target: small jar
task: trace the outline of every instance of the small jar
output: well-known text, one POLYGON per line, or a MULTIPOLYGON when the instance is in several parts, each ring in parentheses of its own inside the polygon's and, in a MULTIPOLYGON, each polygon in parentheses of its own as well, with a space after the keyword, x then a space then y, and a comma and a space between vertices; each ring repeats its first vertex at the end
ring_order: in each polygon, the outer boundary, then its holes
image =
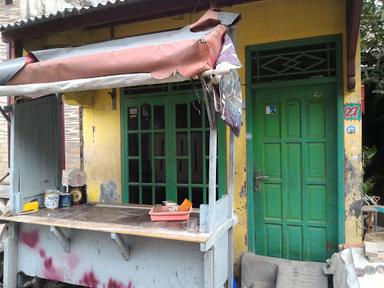
POLYGON ((45 192, 44 199, 44 204, 47 209, 55 209, 59 207, 59 192, 56 190, 48 190, 45 192))

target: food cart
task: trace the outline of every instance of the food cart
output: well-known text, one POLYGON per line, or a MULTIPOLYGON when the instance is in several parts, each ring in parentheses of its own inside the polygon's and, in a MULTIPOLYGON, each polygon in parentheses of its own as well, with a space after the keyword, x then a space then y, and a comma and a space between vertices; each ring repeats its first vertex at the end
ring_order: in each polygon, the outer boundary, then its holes
POLYGON ((9 107, 11 132, 10 171, 11 176, 10 201, 11 211, 0 218, 6 224, 3 231, 4 251, 4 288, 19 287, 17 275, 22 272, 26 275, 89 287, 206 287, 232 287, 233 267, 233 227, 235 220, 233 206, 234 148, 234 133, 238 134, 241 124, 241 100, 240 83, 235 68, 240 68, 231 39, 232 27, 239 18, 239 14, 209 11, 198 21, 184 29, 115 40, 72 48, 55 49, 31 52, 24 57, 11 60, 0 65, 0 96, 30 96, 34 100, 24 100, 9 107), (100 204, 78 205, 65 209, 44 209, 31 213, 23 213, 23 205, 34 200, 43 201, 44 191, 59 188, 61 184, 62 154, 61 136, 62 118, 62 93, 186 81, 197 80, 201 83, 209 124, 209 165, 208 204, 202 204, 191 212, 191 218, 198 221, 199 231, 186 230, 184 222, 152 222, 148 213, 151 207, 140 205, 116 205, 100 204), (221 121, 218 114, 231 126, 229 145, 229 160, 227 193, 218 199, 216 195, 217 153, 217 122, 221 121), (106 61, 91 61, 103 56, 106 61))

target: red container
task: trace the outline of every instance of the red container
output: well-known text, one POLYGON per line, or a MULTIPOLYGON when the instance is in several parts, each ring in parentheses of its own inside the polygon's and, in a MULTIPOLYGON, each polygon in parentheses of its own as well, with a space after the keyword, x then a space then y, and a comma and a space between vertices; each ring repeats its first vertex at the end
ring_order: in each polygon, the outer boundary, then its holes
POLYGON ((185 211, 165 212, 153 212, 154 208, 153 208, 149 211, 150 217, 151 215, 151 220, 155 222, 156 221, 185 221, 189 219, 192 209, 191 207, 189 211, 185 211))

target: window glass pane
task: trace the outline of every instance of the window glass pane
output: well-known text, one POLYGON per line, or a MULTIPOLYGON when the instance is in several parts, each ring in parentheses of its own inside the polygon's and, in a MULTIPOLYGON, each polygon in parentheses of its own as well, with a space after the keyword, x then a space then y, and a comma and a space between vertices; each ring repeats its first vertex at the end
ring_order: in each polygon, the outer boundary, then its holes
POLYGON ((154 204, 162 204, 163 201, 166 201, 166 194, 165 187, 156 187, 155 190, 155 201, 156 203, 154 204))
POLYGON ((176 128, 187 128, 187 121, 188 113, 187 108, 188 108, 187 104, 179 104, 177 105, 176 106, 176 128))
POLYGON ((147 104, 142 104, 141 109, 141 129, 151 129, 151 105, 147 104))
POLYGON ((159 159, 161 160, 155 160, 155 182, 158 183, 165 183, 165 172, 166 174, 165 160, 163 159, 159 159))
POLYGON ((188 160, 180 159, 178 160, 177 161, 177 183, 180 183, 185 184, 183 183, 188 183, 188 160))
POLYGON ((139 155, 138 142, 138 134, 134 133, 135 134, 129 134, 128 137, 128 155, 131 156, 137 156, 139 155))
POLYGON ((129 203, 135 204, 139 204, 140 203, 139 200, 139 187, 137 186, 129 186, 129 203))
POLYGON ((165 137, 164 133, 154 133, 154 138, 155 144, 154 148, 155 156, 165 156, 165 137))
POLYGON ((188 188, 182 187, 178 187, 177 190, 177 202, 179 205, 185 200, 183 199, 187 199, 189 198, 188 193, 188 188))
POLYGON ((176 155, 179 156, 188 156, 188 136, 187 132, 178 132, 176 135, 176 155))
POLYGON ((203 171, 202 158, 203 160, 202 149, 202 133, 200 132, 192 132, 191 135, 191 154, 192 152, 191 159, 191 166, 192 170, 191 173, 192 183, 196 184, 197 183, 202 183, 203 171))
POLYGON ((202 205, 203 203, 203 189, 201 188, 193 188, 192 191, 192 199, 193 207, 195 208, 199 208, 201 203, 202 205))
POLYGON ((154 128, 157 129, 164 129, 165 125, 165 111, 164 106, 154 106, 154 128))
POLYGON ((138 160, 130 160, 128 161, 129 165, 129 182, 138 183, 139 181, 139 164, 138 160))
POLYGON ((192 102, 190 106, 191 116, 191 127, 194 128, 201 128, 202 126, 202 109, 201 105, 199 101, 196 100, 192 102))
POLYGON ((152 203, 152 187, 143 187, 142 190, 142 204, 146 204, 151 205, 152 203))
POLYGON ((138 108, 136 107, 131 107, 129 108, 128 109, 128 130, 137 130, 138 128, 138 108))
POLYGON ((152 181, 152 169, 151 164, 152 156, 151 158, 152 153, 151 148, 151 134, 147 133, 143 133, 142 136, 142 149, 141 153, 142 153, 141 157, 142 173, 142 182, 145 183, 151 183, 152 181))

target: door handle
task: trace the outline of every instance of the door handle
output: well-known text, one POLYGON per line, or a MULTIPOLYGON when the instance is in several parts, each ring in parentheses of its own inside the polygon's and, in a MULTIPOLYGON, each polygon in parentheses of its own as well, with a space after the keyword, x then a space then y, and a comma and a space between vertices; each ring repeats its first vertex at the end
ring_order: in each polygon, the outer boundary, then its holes
POLYGON ((254 181, 254 191, 256 192, 260 192, 261 181, 266 180, 270 177, 269 176, 263 175, 262 176, 261 170, 255 170, 254 181))

